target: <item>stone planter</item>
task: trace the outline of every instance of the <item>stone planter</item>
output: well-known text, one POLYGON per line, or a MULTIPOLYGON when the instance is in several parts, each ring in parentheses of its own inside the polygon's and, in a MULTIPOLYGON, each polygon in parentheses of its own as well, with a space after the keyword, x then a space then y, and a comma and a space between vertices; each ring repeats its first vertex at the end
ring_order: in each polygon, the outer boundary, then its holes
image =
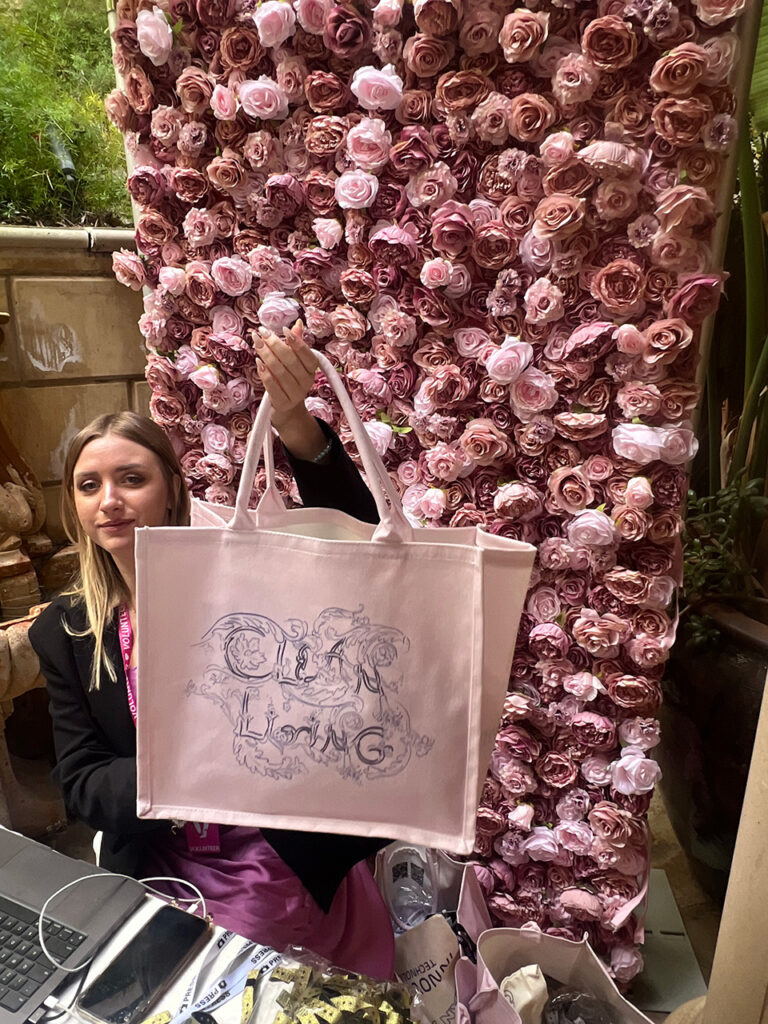
POLYGON ((720 630, 720 642, 704 651, 693 653, 685 650, 683 629, 672 653, 664 683, 664 705, 661 712, 662 741, 657 755, 663 771, 661 790, 670 820, 689 861, 693 872, 707 892, 718 900, 724 899, 768 666, 768 627, 730 608, 714 605, 706 608, 720 630))

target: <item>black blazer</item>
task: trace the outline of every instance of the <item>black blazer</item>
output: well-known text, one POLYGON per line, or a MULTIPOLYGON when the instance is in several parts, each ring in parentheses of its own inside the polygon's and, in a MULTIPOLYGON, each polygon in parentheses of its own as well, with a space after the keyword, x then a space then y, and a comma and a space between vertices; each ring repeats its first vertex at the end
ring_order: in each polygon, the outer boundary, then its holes
MULTIPOLYGON (((57 762, 55 774, 70 812, 104 834, 101 857, 102 866, 119 873, 138 875, 146 842, 171 827, 169 822, 136 818, 136 731, 131 716, 115 617, 105 630, 104 645, 119 676, 115 684, 103 673, 98 690, 90 689, 90 675, 95 646, 92 638, 76 638, 65 630, 65 622, 77 633, 85 628, 85 606, 64 595, 53 601, 30 627, 29 636, 47 683, 57 762)), ((356 862, 384 847, 388 841, 326 834, 263 828, 263 836, 300 879, 321 908, 327 912, 342 879, 356 862)), ((337 508, 371 524, 379 520, 374 500, 336 435, 322 422, 321 426, 333 444, 328 463, 322 466, 289 458, 305 506, 337 508)))

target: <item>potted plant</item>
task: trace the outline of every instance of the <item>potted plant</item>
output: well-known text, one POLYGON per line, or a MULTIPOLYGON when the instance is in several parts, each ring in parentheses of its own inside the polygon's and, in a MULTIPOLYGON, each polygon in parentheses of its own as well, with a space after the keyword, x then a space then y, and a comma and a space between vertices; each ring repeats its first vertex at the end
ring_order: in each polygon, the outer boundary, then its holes
POLYGON ((693 470, 684 537, 684 568, 678 635, 665 678, 665 704, 662 714, 663 740, 659 756, 664 773, 662 791, 671 822, 700 882, 714 897, 724 897, 768 664, 768 320, 764 219, 768 173, 768 19, 764 10, 751 96, 751 130, 741 133, 738 185, 725 262, 730 274, 726 298, 716 318, 707 374, 701 450, 693 470))

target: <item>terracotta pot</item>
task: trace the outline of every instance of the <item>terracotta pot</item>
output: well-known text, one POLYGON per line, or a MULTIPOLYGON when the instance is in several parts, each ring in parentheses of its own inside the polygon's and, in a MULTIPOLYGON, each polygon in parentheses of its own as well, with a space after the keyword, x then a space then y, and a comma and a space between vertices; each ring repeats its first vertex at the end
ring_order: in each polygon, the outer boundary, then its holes
POLYGON ((673 649, 664 682, 665 702, 661 712, 662 740, 657 755, 663 771, 662 794, 672 826, 698 880, 709 894, 720 901, 724 899, 768 666, 768 627, 728 607, 713 605, 705 609, 720 629, 720 641, 701 652, 692 653, 685 648, 685 629, 681 629, 678 642, 673 649))

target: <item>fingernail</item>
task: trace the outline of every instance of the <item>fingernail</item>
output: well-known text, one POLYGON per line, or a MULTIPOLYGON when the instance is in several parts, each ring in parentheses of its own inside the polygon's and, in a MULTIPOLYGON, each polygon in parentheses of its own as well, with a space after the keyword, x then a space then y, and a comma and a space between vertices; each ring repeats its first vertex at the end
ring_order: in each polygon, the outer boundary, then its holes
POLYGON ((253 334, 253 344, 256 349, 260 349, 263 347, 264 343, 263 339, 259 335, 256 331, 253 334))

